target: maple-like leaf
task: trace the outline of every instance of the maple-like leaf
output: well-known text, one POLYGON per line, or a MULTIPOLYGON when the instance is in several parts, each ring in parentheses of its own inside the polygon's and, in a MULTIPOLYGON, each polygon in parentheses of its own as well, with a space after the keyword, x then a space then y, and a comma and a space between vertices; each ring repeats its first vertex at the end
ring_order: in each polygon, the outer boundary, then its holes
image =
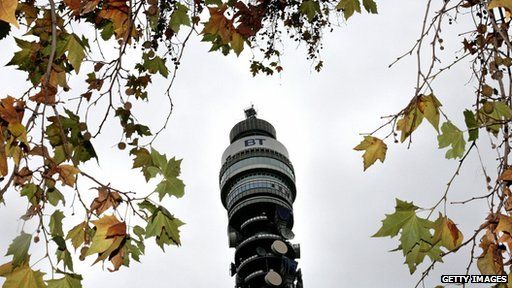
POLYGON ((303 2, 302 3, 299 8, 300 12, 305 15, 308 19, 310 23, 316 15, 321 13, 320 8, 320 6, 318 2, 314 0, 307 0, 303 2))
POLYGON ((365 151, 363 155, 364 169, 365 170, 376 162, 377 158, 382 162, 384 162, 386 156, 387 146, 383 141, 375 137, 371 136, 365 136, 363 141, 354 148, 354 150, 361 151, 365 151))
POLYGON ((81 282, 82 278, 80 275, 74 274, 68 274, 66 273, 64 277, 59 279, 52 279, 47 281, 48 285, 48 288, 80 288, 82 287, 81 282))
MULTIPOLYGON (((86 256, 88 256, 97 253, 102 253, 109 249, 112 245, 117 239, 116 238, 111 229, 112 227, 116 227, 116 225, 122 223, 115 216, 111 215, 109 216, 104 216, 97 220, 92 221, 96 228, 96 231, 92 239, 90 247, 87 251, 86 256)), ((118 234, 119 234, 119 231, 114 231, 118 234)), ((124 235, 126 232, 124 230, 124 235)), ((116 236, 121 236, 120 234, 116 236)))
POLYGON ((0 0, 0 20, 2 20, 15 26, 19 29, 19 24, 16 18, 15 12, 18 5, 18 0, 0 0))
POLYGON ((416 270, 418 265, 422 263, 427 255, 432 261, 442 262, 442 251, 439 246, 440 245, 431 246, 426 242, 421 242, 421 244, 414 247, 410 252, 405 255, 406 259, 405 261, 409 268, 410 274, 413 274, 416 270))
POLYGON ((97 215, 101 214, 105 211, 111 207, 115 209, 122 201, 121 197, 118 192, 114 191, 110 191, 107 187, 101 187, 97 188, 98 192, 98 196, 93 201, 91 205, 91 210, 94 211, 97 215))
POLYGON ((6 279, 2 287, 3 288, 45 288, 47 287, 44 281, 43 282, 43 277, 44 273, 37 271, 32 270, 28 264, 24 265, 16 268, 11 272, 5 275, 6 279))
POLYGON ((12 262, 14 266, 18 266, 25 262, 28 256, 28 252, 30 245, 32 237, 32 235, 22 232, 21 233, 21 234, 13 240, 9 247, 7 251, 6 256, 11 255, 13 256, 13 260, 12 262))
POLYGON ((439 148, 444 148, 450 146, 452 147, 446 152, 445 157, 448 159, 460 158, 464 156, 465 146, 466 142, 465 142, 462 131, 458 129, 455 125, 450 122, 444 122, 441 128, 442 134, 437 137, 439 145, 439 148))
POLYGON ((232 36, 230 43, 231 47, 238 57, 243 50, 244 48, 244 39, 241 34, 238 33, 233 31, 232 36))
POLYGON ((512 218, 506 215, 500 214, 499 216, 499 220, 497 228, 496 226, 496 231, 507 232, 507 233, 512 235, 512 218))
POLYGON ((75 249, 76 249, 82 245, 85 241, 88 228, 87 224, 85 221, 81 223, 72 228, 68 233, 66 237, 66 239, 71 239, 72 244, 75 249))
POLYGON ((155 236, 157 244, 163 249, 164 244, 171 245, 169 244, 181 245, 179 231, 179 227, 184 224, 183 222, 173 216, 162 208, 159 209, 152 216, 146 227, 146 238, 155 236))
POLYGON ((340 0, 336 7, 338 9, 343 10, 344 16, 347 20, 356 12, 360 13, 361 12, 361 8, 360 1, 358 0, 340 0))
POLYGON ((190 26, 191 25, 190 18, 188 14, 189 8, 184 5, 178 2, 175 9, 172 13, 171 15, 169 24, 172 30, 176 33, 178 33, 182 25, 186 26, 190 26))
POLYGON ((113 25, 113 30, 115 34, 118 39, 124 39, 136 35, 136 31, 134 28, 130 18, 129 17, 129 7, 127 4, 127 0, 107 0, 103 6, 101 11, 99 12, 98 16, 107 20, 111 21, 113 25), (128 30, 131 28, 131 31, 128 30))
POLYGON ((434 95, 430 94, 431 95, 421 95, 418 100, 418 108, 423 115, 432 125, 438 132, 439 129, 439 123, 440 113, 439 109, 442 105, 434 95))
POLYGON ((64 185, 67 185, 72 187, 75 185, 76 179, 76 175, 81 172, 80 171, 79 169, 72 165, 63 164, 57 167, 57 168, 59 175, 59 180, 61 180, 64 185))
POLYGON ((396 199, 395 213, 391 214, 387 214, 382 226, 372 237, 383 237, 387 236, 394 237, 400 232, 401 236, 400 237, 401 247, 405 254, 409 253, 416 245, 420 245, 422 241, 430 241, 432 236, 429 231, 432 225, 432 223, 426 219, 421 218, 416 215, 416 210, 420 208, 411 203, 396 199))
POLYGON ((438 218, 435 222, 434 226, 435 231, 432 242, 437 243, 451 251, 459 247, 463 240, 463 236, 461 232, 452 221, 447 217, 440 214, 438 218))
POLYGON ((52 105, 56 103, 56 98, 55 98, 57 91, 58 90, 54 87, 49 85, 47 86, 43 86, 40 91, 36 94, 28 98, 31 100, 37 103, 47 104, 48 105, 52 105))

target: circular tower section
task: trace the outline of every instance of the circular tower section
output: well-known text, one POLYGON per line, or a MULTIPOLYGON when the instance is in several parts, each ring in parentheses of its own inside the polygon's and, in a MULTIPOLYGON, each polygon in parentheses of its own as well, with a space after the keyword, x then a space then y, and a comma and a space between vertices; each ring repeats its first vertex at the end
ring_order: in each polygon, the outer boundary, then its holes
POLYGON ((231 275, 236 277, 236 288, 286 287, 291 288, 302 288, 301 272, 297 267, 296 259, 300 257, 300 246, 289 242, 294 236, 292 231, 294 219, 293 214, 293 203, 296 196, 295 173, 286 148, 276 138, 276 132, 273 126, 267 121, 257 118, 255 110, 251 108, 245 111, 246 119, 236 124, 230 132, 230 144, 222 155, 222 164, 219 177, 222 203, 227 210, 229 219, 228 230, 229 246, 235 248, 234 263, 231 264, 231 275))

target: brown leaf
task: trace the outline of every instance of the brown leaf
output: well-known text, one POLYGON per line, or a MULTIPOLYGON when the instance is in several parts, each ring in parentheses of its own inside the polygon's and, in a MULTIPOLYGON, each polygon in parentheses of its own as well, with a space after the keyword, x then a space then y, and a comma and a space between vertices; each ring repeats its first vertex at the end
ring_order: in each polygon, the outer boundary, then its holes
POLYGON ((28 167, 24 167, 16 173, 15 174, 13 181, 14 181, 14 185, 22 185, 31 180, 32 178, 33 173, 28 167))
POLYGON ((113 269, 107 268, 110 272, 113 272, 118 271, 122 264, 123 264, 125 255, 125 249, 124 247, 120 249, 119 249, 117 253, 112 253, 109 259, 112 263, 114 268, 113 269))
POLYGON ((93 212, 94 210, 97 215, 101 214, 105 211, 111 207, 115 209, 119 204, 122 200, 118 192, 114 191, 110 191, 108 188, 104 187, 99 187, 101 188, 97 188, 99 196, 94 199, 90 207, 93 212))
POLYGON ((64 164, 57 167, 56 166, 57 172, 58 174, 59 172, 59 180, 61 180, 64 185, 67 185, 73 187, 75 183, 76 179, 76 175, 81 172, 80 171, 79 169, 71 165, 68 165, 64 164))
POLYGON ((0 129, 0 175, 2 176, 6 176, 8 173, 7 154, 6 156, 5 142, 4 135, 2 129, 0 129))
POLYGON ((501 251, 496 244, 491 244, 488 249, 484 251, 477 261, 477 266, 480 271, 483 275, 501 275, 504 273, 503 262, 503 258, 501 254, 501 251))
POLYGON ((109 227, 107 231, 106 236, 107 240, 109 238, 120 236, 126 236, 126 224, 125 222, 121 222, 119 223, 118 223, 109 227))
POLYGON ((75 16, 79 16, 80 15, 81 5, 81 0, 64 0, 65 5, 74 13, 71 13, 75 16))
POLYGON ((34 216, 37 215, 40 210, 41 210, 41 206, 39 205, 31 205, 27 210, 25 214, 20 217, 22 220, 26 221, 30 219, 34 216))
POLYGON ((21 123, 23 116, 24 106, 24 102, 20 100, 15 100, 12 96, 8 96, 0 100, 0 117, 4 120, 9 123, 21 123))
POLYGON ((37 103, 49 105, 52 105, 56 103, 55 94, 56 96, 57 90, 55 87, 49 86, 43 86, 40 92, 28 98, 31 100, 37 103))

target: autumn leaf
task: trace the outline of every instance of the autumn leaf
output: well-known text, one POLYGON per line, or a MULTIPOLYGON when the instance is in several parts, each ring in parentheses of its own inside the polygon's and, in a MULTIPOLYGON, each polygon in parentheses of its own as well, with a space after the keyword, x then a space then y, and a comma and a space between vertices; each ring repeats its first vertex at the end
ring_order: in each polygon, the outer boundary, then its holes
POLYGON ((58 90, 54 87, 49 85, 47 86, 43 86, 40 91, 36 94, 28 98, 31 100, 37 103, 45 104, 48 105, 52 105, 56 103, 56 99, 55 98, 57 91, 58 90))
POLYGON ((63 184, 72 187, 75 185, 76 177, 77 174, 80 173, 80 170, 74 166, 65 164, 63 164, 57 167, 57 168, 59 175, 59 180, 61 180, 63 184))
POLYGON ((377 158, 382 162, 384 162, 386 156, 387 146, 383 141, 375 137, 371 136, 365 136, 363 141, 354 148, 354 150, 361 151, 366 151, 363 155, 364 163, 364 170, 365 170, 376 162, 377 158))
POLYGON ((423 115, 432 125, 438 132, 439 129, 439 123, 440 113, 439 109, 442 105, 434 95, 430 94, 431 95, 421 95, 418 100, 418 109, 423 115))
POLYGON ((443 246, 449 250, 453 250, 459 247, 464 239, 462 234, 453 222, 453 221, 446 217, 439 214, 439 218, 435 221, 434 226, 435 231, 432 242, 436 243, 439 242, 441 246, 443 246))
POLYGON ((0 100, 0 117, 4 120, 9 123, 20 123, 23 117, 24 103, 23 101, 15 100, 12 96, 8 96, 0 100))
POLYGON ((501 214, 499 216, 499 220, 498 225, 496 228, 496 230, 501 232, 505 232, 512 235, 512 218, 508 216, 501 214))
POLYGON ((18 4, 18 0, 0 0, 0 20, 2 20, 15 26, 19 29, 19 24, 16 18, 15 12, 18 4))
POLYGON ((442 134, 437 137, 438 138, 439 148, 444 148, 450 146, 452 147, 446 152, 445 156, 447 159, 462 158, 464 154, 466 141, 465 143, 462 131, 460 130, 454 125, 450 122, 444 122, 441 128, 442 134))
POLYGON ((37 271, 32 270, 26 263, 25 265, 16 268, 11 272, 6 275, 6 279, 2 287, 3 288, 45 288, 47 287, 44 281, 43 282, 43 277, 44 273, 37 271))
POLYGON ((477 266, 480 271, 483 275, 499 275, 503 274, 503 258, 499 249, 497 245, 491 244, 483 253, 477 260, 477 266))
POLYGON ((111 207, 115 209, 122 201, 121 197, 118 192, 114 191, 110 191, 107 187, 101 187, 97 188, 98 192, 98 196, 93 201, 90 208, 98 215, 102 214, 105 211, 111 207))
POLYGON ((26 260, 28 256, 28 252, 32 238, 32 235, 23 232, 13 240, 9 247, 5 256, 12 255, 13 259, 12 263, 14 266, 18 266, 22 264, 26 260))
MULTIPOLYGON (((108 237, 114 233, 110 229, 121 223, 115 216, 111 215, 112 216, 104 216, 97 220, 92 221, 96 228, 96 231, 92 239, 90 247, 87 251, 86 256, 98 253, 103 253, 112 246, 118 237, 108 237), (109 230, 111 231, 109 235, 109 230)), ((119 234, 119 231, 115 231, 115 233, 119 234)))
POLYGON ((111 21, 113 24, 113 30, 115 34, 117 39, 124 39, 130 36, 135 36, 136 31, 133 26, 129 17, 129 7, 126 0, 107 0, 98 15, 100 17, 107 20, 111 21), (131 28, 130 33, 128 30, 131 28))
POLYGON ((233 32, 231 41, 230 42, 231 47, 236 54, 237 56, 243 51, 244 45, 244 40, 242 36, 238 33, 237 32, 233 32))
POLYGON ((82 42, 82 40, 80 40, 76 34, 72 34, 68 36, 68 38, 66 46, 66 50, 68 51, 67 57, 69 62, 73 67, 75 71, 78 75, 82 62, 86 55, 85 52, 85 48, 82 42))

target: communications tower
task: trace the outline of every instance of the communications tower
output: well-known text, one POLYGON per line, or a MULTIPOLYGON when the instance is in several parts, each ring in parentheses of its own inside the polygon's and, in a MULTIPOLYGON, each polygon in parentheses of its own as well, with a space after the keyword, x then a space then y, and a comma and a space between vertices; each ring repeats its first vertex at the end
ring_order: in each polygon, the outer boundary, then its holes
POLYGON ((227 210, 229 220, 228 229, 229 247, 235 248, 234 261, 231 265, 231 276, 235 276, 236 288, 264 288, 268 287, 303 288, 301 270, 297 268, 298 264, 296 259, 300 258, 300 246, 289 242, 294 236, 292 230, 294 219, 292 206, 296 196, 295 173, 287 151, 284 145, 277 141, 275 128, 268 122, 256 117, 256 111, 251 107, 245 111, 246 119, 238 123, 230 130, 230 144, 222 155, 222 164, 219 177, 222 203, 227 210))

